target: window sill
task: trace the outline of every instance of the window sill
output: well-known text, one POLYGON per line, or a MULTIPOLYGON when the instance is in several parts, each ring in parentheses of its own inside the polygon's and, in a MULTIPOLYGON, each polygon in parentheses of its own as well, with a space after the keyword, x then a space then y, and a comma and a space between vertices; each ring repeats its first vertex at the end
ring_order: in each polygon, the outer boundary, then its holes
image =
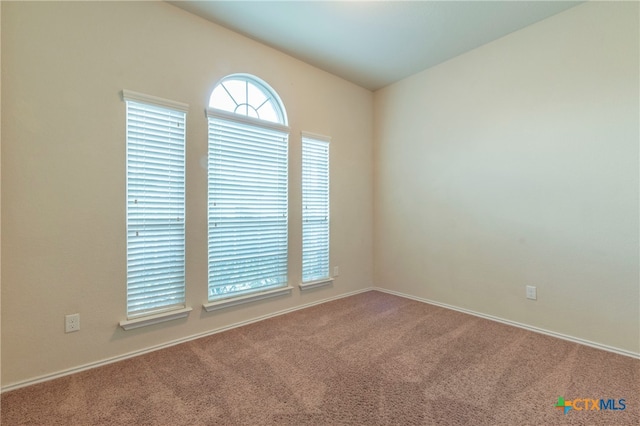
POLYGON ((118 324, 125 330, 130 330, 159 323, 187 317, 193 308, 187 307, 181 309, 138 318, 122 321, 118 324))
POLYGON ((331 284, 334 282, 334 278, 327 278, 325 279, 317 280, 308 282, 300 283, 299 286, 301 290, 305 290, 326 286, 331 284))
POLYGON ((208 312, 223 309, 229 307, 252 302, 260 300, 279 296, 291 293, 294 287, 288 286, 286 287, 278 288, 257 293, 241 296, 210 302, 203 304, 203 308, 208 312))

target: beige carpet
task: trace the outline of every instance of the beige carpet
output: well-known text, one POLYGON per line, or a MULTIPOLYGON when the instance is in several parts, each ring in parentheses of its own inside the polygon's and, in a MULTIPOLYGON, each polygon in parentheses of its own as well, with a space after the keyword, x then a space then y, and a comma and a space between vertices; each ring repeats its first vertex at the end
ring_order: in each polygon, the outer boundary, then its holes
POLYGON ((1 425, 440 425, 558 425, 563 424, 640 425, 640 361, 391 295, 372 291, 299 311, 103 367, 3 394, 1 404, 1 425), (625 400, 626 410, 571 410, 566 414, 555 406, 559 396, 574 402, 578 399, 604 399, 625 400))

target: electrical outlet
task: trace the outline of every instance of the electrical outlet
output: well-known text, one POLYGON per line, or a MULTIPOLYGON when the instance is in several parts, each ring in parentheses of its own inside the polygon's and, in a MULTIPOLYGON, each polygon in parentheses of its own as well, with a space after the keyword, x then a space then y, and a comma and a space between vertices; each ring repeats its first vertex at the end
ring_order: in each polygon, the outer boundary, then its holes
POLYGON ((334 266, 333 271, 333 276, 335 277, 339 276, 339 268, 338 266, 334 266))
POLYGON ((76 314, 66 315, 65 318, 65 332, 68 333, 78 331, 80 330, 80 316, 77 312, 76 314))
POLYGON ((527 285, 526 288, 526 298, 529 299, 533 300, 537 300, 537 288, 534 286, 527 285))

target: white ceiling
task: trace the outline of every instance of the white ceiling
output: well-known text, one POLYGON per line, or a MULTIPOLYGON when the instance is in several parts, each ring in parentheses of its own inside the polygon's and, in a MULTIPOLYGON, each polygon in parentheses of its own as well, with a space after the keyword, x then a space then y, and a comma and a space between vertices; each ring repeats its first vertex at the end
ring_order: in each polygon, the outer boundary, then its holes
POLYGON ((299 59, 371 90, 383 87, 581 3, 573 1, 386 1, 169 1, 174 5, 291 55, 299 59))

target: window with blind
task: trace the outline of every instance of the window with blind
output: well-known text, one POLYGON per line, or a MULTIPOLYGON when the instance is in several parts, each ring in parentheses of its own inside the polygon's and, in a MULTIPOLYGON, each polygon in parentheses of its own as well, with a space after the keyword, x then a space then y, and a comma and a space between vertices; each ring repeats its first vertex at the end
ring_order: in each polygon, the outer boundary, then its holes
POLYGON ((185 130, 187 105, 125 90, 122 95, 126 103, 126 169, 127 173, 126 188, 127 205, 126 209, 127 245, 127 314, 129 319, 185 308, 185 130))
POLYGON ((278 97, 266 84, 252 76, 232 75, 222 80, 213 91, 207 111, 209 127, 208 181, 208 299, 212 301, 287 287, 288 249, 288 132, 284 109, 278 97))
POLYGON ((329 279, 329 238, 330 234, 329 223, 329 138, 303 133, 302 138, 302 283, 325 281, 329 279))

